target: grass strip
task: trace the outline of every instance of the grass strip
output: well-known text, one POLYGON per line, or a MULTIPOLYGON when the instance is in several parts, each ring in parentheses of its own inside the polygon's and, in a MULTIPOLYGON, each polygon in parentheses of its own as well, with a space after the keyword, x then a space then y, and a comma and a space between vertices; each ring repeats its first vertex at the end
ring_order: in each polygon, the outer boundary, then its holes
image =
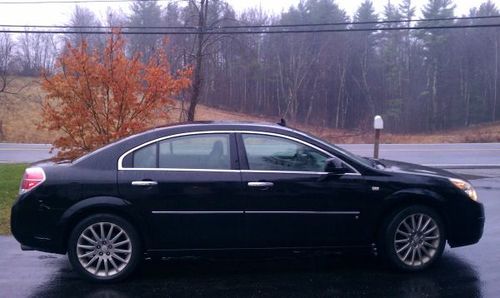
POLYGON ((0 235, 6 235, 10 234, 10 216, 11 208, 18 194, 19 188, 19 184, 22 178, 24 171, 27 166, 26 164, 0 164, 0 235))

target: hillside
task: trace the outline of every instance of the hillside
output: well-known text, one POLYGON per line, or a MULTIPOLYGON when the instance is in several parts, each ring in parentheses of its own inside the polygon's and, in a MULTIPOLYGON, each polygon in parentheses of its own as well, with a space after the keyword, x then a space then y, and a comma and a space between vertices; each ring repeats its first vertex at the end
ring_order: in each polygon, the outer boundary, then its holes
MULTIPOLYGON (((43 95, 36 78, 19 78, 14 81, 11 90, 23 89, 16 95, 7 94, 0 94, 0 120, 3 124, 3 138, 0 137, 0 142, 43 143, 50 143, 56 137, 55 133, 38 129, 36 125, 40 123, 41 104, 43 95)), ((500 122, 480 125, 467 128, 440 132, 429 134, 394 134, 384 133, 381 140, 385 143, 449 143, 472 142, 500 142, 500 122)), ((372 132, 363 132, 331 129, 290 123, 289 125, 322 137, 334 143, 371 143, 373 136, 372 132)), ((199 105, 197 109, 197 120, 226 120, 264 122, 275 122, 279 119, 253 116, 199 105)), ((172 111, 171 119, 176 122, 179 118, 180 103, 178 103, 177 108, 172 111)))

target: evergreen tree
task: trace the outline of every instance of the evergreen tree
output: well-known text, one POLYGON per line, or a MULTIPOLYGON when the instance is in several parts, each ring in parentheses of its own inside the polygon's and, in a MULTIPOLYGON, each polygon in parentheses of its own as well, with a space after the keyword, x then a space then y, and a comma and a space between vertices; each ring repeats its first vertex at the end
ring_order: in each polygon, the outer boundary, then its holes
MULTIPOLYGON (((376 112, 377 100, 374 88, 379 85, 377 81, 380 77, 376 68, 375 59, 375 50, 377 35, 374 31, 362 31, 351 34, 351 70, 355 85, 351 87, 349 91, 353 99, 356 103, 356 109, 352 109, 352 113, 359 115, 363 115, 361 123, 351 123, 357 126, 368 127, 369 123, 367 120, 372 118, 376 112)), ((378 21, 378 17, 374 9, 372 1, 364 0, 356 11, 354 18, 354 22, 374 22, 378 21)), ((371 23, 367 24, 357 24, 352 27, 355 29, 376 29, 378 24, 371 23)))
MULTIPOLYGON (((156 1, 149 1, 135 0, 130 7, 132 13, 129 17, 129 26, 137 27, 149 27, 162 26, 161 8, 156 1)), ((143 61, 148 61, 152 53, 161 46, 162 35, 148 34, 137 34, 130 36, 130 50, 133 54, 138 53, 142 55, 143 61)), ((155 29, 148 28, 147 32, 155 29)))
MULTIPOLYGON (((444 87, 447 83, 443 74, 450 65, 449 44, 450 32, 447 30, 423 30, 420 36, 424 46, 424 56, 427 69, 427 86, 426 91, 428 102, 421 107, 430 107, 429 114, 431 118, 426 122, 430 125, 429 129, 443 129, 448 119, 448 113, 445 112, 445 98, 450 94, 445 92, 444 87)), ((429 0, 422 10, 422 14, 425 19, 450 18, 454 17, 454 12, 455 6, 451 0, 429 0)), ((440 25, 452 25, 453 21, 444 20, 438 21, 432 23, 433 26, 440 25)), ((431 23, 427 22, 423 22, 421 26, 429 26, 431 23)))

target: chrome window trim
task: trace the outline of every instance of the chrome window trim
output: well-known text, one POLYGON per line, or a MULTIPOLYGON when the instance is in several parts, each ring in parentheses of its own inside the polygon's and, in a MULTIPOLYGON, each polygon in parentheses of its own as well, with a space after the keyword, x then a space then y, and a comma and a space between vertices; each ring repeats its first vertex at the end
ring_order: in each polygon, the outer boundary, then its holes
MULTIPOLYGON (((179 168, 124 168, 122 163, 125 157, 132 152, 151 144, 173 138, 186 136, 210 134, 229 134, 233 133, 266 135, 271 136, 288 139, 302 144, 317 150, 330 157, 339 158, 325 150, 307 142, 293 137, 277 133, 260 131, 244 130, 214 130, 212 131, 205 131, 187 132, 161 137, 147 142, 130 149, 121 155, 118 161, 118 170, 136 170, 141 171, 145 170, 162 171, 175 171, 198 172, 232 172, 265 173, 280 173, 287 174, 285 173, 298 174, 327 174, 327 172, 296 171, 283 171, 261 170, 244 170, 222 169, 201 169, 179 168)), ((355 173, 347 173, 342 175, 362 175, 355 168, 346 162, 342 161, 345 164, 355 173)))

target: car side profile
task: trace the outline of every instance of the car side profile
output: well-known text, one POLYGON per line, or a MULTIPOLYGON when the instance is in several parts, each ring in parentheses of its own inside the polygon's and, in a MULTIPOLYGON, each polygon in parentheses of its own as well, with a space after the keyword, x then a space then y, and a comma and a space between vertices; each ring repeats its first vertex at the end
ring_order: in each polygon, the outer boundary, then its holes
POLYGON ((214 252, 324 250, 364 248, 378 253, 396 268, 415 272, 429 267, 442 255, 446 242, 452 247, 474 244, 481 238, 484 224, 484 211, 474 189, 468 181, 446 171, 400 162, 362 158, 310 135, 281 125, 248 123, 199 122, 158 128, 125 138, 68 163, 41 163, 27 168, 21 184, 19 197, 12 208, 11 226, 13 234, 25 250, 33 249, 52 253, 67 254, 74 269, 88 279, 101 282, 122 280, 131 274, 144 257, 198 255, 214 252))

